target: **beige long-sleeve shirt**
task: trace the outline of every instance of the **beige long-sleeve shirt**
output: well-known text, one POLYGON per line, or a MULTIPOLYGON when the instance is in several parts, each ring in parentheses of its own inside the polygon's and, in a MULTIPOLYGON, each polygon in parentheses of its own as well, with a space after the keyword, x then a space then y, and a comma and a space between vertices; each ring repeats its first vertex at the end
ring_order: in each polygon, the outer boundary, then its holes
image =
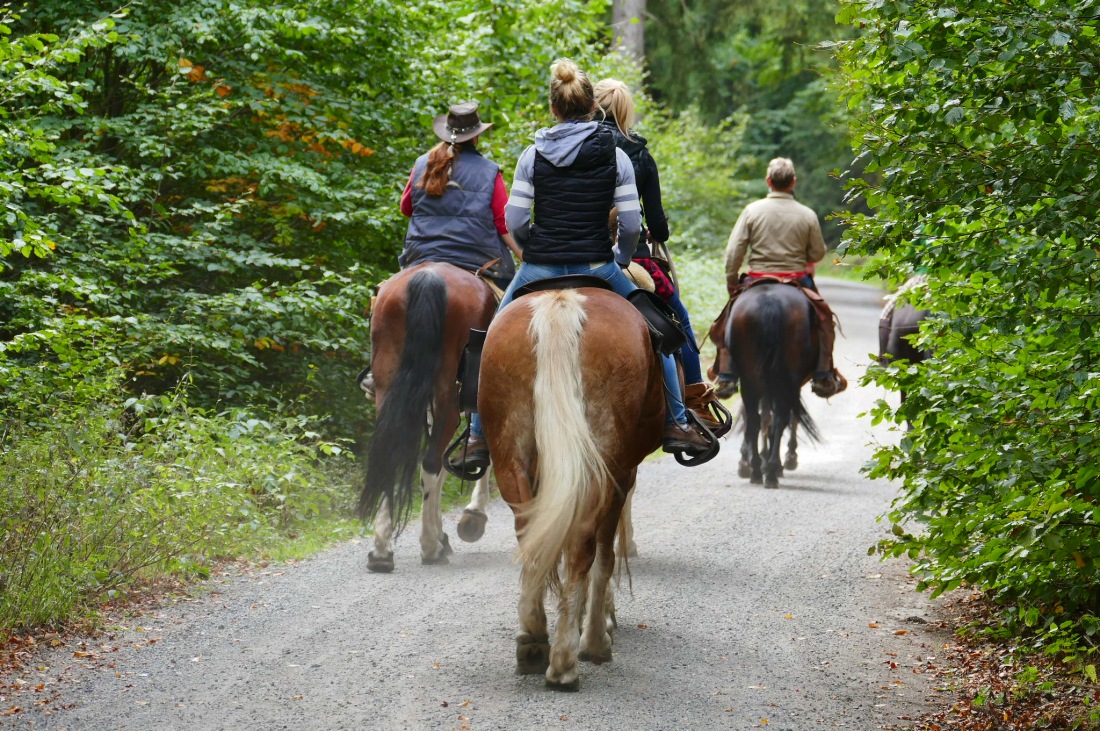
POLYGON ((819 261, 825 257, 826 249, 817 215, 808 207, 796 201, 792 194, 771 191, 767 197, 750 203, 741 213, 729 238, 726 253, 726 273, 727 281, 736 279, 748 250, 748 270, 756 272, 804 272, 808 263, 819 261))

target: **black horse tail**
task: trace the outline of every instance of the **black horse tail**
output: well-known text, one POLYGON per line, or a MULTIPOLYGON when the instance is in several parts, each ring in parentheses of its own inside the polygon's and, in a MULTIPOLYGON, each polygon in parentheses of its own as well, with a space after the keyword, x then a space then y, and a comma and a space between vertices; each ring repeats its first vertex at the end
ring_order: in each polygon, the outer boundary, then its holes
MULTIPOLYGON (((785 309, 781 300, 771 297, 762 297, 759 304, 762 324, 757 353, 765 384, 764 392, 772 395, 772 413, 776 416, 787 415, 791 418, 797 418, 804 435, 812 441, 820 441, 820 435, 816 425, 806 408, 801 396, 802 378, 785 356, 786 339, 792 336, 791 316, 785 309)), ((807 311, 806 323, 812 322, 816 315, 811 311, 807 311)), ((805 302, 806 309, 811 310, 810 302, 805 302)), ((805 347, 812 349, 808 342, 805 347)))
POLYGON ((376 423, 368 454, 366 481, 358 505, 359 517, 365 519, 375 516, 384 498, 388 498, 397 534, 407 524, 415 495, 420 457, 428 430, 427 413, 433 398, 434 385, 441 358, 447 306, 447 294, 444 280, 431 271, 421 271, 411 277, 407 286, 406 318, 404 347, 395 379, 386 391, 376 419, 376 423))

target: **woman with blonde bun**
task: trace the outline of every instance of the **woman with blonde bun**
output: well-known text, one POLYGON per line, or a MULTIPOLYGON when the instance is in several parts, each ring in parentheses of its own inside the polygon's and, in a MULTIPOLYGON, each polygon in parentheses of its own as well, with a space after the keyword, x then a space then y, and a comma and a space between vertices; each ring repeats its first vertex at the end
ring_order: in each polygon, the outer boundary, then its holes
POLYGON ((710 405, 717 400, 713 387, 703 380, 696 337, 691 327, 689 314, 674 284, 668 274, 652 256, 649 245, 650 240, 663 243, 669 239, 669 226, 662 204, 660 182, 656 162, 647 147, 647 140, 632 129, 635 122, 635 107, 629 87, 624 82, 614 79, 604 79, 594 86, 595 99, 603 118, 600 124, 611 132, 617 147, 626 153, 633 166, 645 227, 633 257, 653 277, 656 293, 668 302, 682 322, 688 339, 680 351, 684 375, 686 405, 710 430, 719 430, 721 425, 711 412, 710 405))
MULTIPOLYGON (((616 147, 613 135, 606 127, 593 120, 596 109, 593 84, 570 59, 559 59, 552 64, 548 102, 558 124, 536 131, 535 143, 524 150, 519 159, 505 213, 507 227, 522 250, 522 265, 503 296, 498 311, 511 303, 515 290, 531 282, 557 276, 583 273, 605 279, 616 293, 625 296, 637 288, 620 268, 629 265, 643 227, 632 163, 626 154, 616 147), (612 207, 618 211, 617 248, 613 244, 607 221, 612 207)), ((663 448, 696 456, 710 447, 709 440, 688 424, 674 358, 663 357, 667 404, 663 448)), ((488 466, 489 454, 479 417, 475 414, 466 448, 455 451, 451 466, 466 473, 488 466)))

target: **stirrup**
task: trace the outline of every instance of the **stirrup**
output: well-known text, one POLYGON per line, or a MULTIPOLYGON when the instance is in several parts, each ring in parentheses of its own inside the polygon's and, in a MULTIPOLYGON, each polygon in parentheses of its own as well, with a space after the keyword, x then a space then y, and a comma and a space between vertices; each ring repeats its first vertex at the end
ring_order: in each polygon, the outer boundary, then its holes
POLYGON ((687 409, 687 417, 689 423, 699 428, 709 443, 708 449, 694 456, 687 456, 685 452, 681 450, 672 452, 675 460, 681 465, 691 467, 703 464, 713 459, 719 452, 720 444, 716 435, 699 420, 692 410, 687 409))
POLYGON ((470 434, 470 427, 468 423, 467 426, 445 450, 443 463, 445 468, 448 472, 461 480, 468 481, 478 481, 487 474, 491 462, 488 459, 484 465, 469 466, 465 462, 467 458, 466 448, 470 434), (460 447, 463 451, 462 462, 457 463, 453 459, 460 447))

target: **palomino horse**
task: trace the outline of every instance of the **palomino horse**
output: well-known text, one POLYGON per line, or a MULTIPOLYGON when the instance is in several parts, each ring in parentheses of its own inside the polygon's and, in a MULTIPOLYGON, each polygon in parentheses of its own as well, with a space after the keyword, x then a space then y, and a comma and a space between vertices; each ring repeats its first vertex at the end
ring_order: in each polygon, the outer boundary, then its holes
POLYGON ((812 377, 818 356, 817 317, 807 297, 794 286, 764 281, 751 286, 738 297, 728 319, 725 337, 740 378, 745 432, 738 475, 776 489, 783 469, 794 470, 797 466, 797 427, 801 424, 807 436, 816 441, 818 432, 801 399, 801 387, 812 377), (779 458, 781 436, 789 425, 791 431, 787 457, 782 467, 779 458), (758 443, 763 430, 763 447, 758 443))
MULTIPOLYGON (((422 564, 446 564, 452 551, 442 526, 441 489, 446 476, 442 469, 442 455, 460 420, 456 382, 458 364, 472 328, 487 329, 497 306, 490 288, 473 274, 451 264, 430 262, 403 269, 380 286, 371 317, 372 369, 375 384, 377 415, 375 430, 369 450, 366 480, 358 506, 361 518, 374 516, 375 544, 368 558, 368 570, 387 573, 394 569, 392 538, 407 523, 414 496, 414 483, 419 467, 423 499, 420 542, 422 564)), ((458 530, 463 540, 476 541, 483 533, 490 490, 487 475, 478 480, 458 530)))
POLYGON ((501 495, 513 509, 522 565, 517 642, 517 673, 545 673, 547 686, 574 691, 579 684, 578 657, 597 663, 611 660, 614 619, 610 581, 615 561, 614 544, 622 508, 642 460, 661 445, 665 404, 661 369, 645 320, 627 300, 607 290, 587 288, 536 292, 522 296, 498 315, 487 335, 482 356, 479 405, 501 495), (544 600, 548 587, 558 592, 559 608, 554 638, 550 643, 544 600))

